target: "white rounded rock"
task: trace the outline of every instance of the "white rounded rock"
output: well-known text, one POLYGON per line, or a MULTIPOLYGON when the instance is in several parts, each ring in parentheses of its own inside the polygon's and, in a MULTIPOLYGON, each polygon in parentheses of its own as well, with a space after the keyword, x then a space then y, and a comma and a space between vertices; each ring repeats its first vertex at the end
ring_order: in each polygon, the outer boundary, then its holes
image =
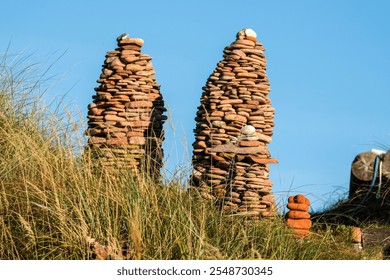
POLYGON ((126 40, 130 39, 130 37, 128 33, 124 33, 120 35, 117 37, 117 40, 118 42, 122 40, 126 40))
POLYGON ((257 38, 257 34, 256 33, 253 29, 247 28, 248 29, 244 29, 244 32, 246 36, 248 36, 252 37, 257 38))
POLYGON ((251 125, 248 125, 244 126, 241 130, 241 134, 245 136, 250 136, 255 135, 256 131, 255 127, 254 127, 251 125))

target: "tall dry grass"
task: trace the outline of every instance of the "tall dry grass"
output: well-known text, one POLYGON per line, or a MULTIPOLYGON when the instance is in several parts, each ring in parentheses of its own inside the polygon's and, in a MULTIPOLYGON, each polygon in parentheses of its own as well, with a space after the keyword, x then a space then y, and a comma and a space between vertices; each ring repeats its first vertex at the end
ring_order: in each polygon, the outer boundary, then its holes
POLYGON ((164 184, 152 181, 147 173, 134 174, 123 170, 114 176, 102 170, 96 171, 95 160, 79 153, 83 148, 82 136, 76 137, 79 141, 68 142, 74 138, 72 127, 79 125, 68 115, 57 115, 41 105, 39 98, 41 94, 39 83, 41 78, 31 83, 29 68, 24 68, 18 63, 10 64, 4 57, 0 67, 0 259, 92 259, 97 257, 92 244, 100 244, 100 249, 106 252, 105 258, 144 259, 348 259, 368 257, 354 251, 346 239, 337 240, 329 229, 313 234, 310 240, 295 240, 280 216, 272 220, 256 222, 239 218, 225 217, 211 202, 200 199, 196 194, 188 192, 182 178, 164 184))

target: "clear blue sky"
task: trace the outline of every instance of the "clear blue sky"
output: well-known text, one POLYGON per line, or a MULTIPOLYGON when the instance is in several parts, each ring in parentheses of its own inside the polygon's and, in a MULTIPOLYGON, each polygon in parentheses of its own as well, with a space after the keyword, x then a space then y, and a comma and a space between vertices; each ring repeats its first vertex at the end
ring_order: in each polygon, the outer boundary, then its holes
POLYGON ((151 55, 163 96, 171 113, 171 125, 166 125, 165 151, 168 169, 172 171, 179 167, 189 168, 192 150, 194 119, 204 83, 222 57, 223 48, 235 40, 235 35, 241 28, 253 28, 266 49, 267 72, 271 85, 271 101, 276 110, 273 143, 269 146, 272 156, 278 158, 280 164, 271 166, 271 179, 274 183, 274 191, 282 204, 287 195, 302 193, 310 198, 315 209, 329 206, 348 192, 351 162, 358 153, 375 148, 386 148, 390 146, 389 108, 390 94, 390 1, 328 0, 311 1, 211 0, 185 1, 100 1, 60 0, 54 1, 28 0, 2 1, 0 22, 1 30, 1 53, 10 45, 10 52, 31 55, 27 62, 49 65, 65 52, 49 71, 57 77, 47 94, 60 97, 67 92, 67 101, 76 104, 86 120, 87 106, 91 101, 106 51, 116 48, 116 37, 123 32, 144 39, 143 53, 151 55))

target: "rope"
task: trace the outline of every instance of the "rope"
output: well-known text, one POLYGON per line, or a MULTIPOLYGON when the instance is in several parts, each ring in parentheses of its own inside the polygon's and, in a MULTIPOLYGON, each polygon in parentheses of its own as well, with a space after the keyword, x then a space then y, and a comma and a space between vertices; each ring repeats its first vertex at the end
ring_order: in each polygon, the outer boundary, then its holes
POLYGON ((382 157, 378 155, 377 157, 379 158, 379 177, 378 190, 376 195, 376 199, 378 200, 380 199, 380 195, 382 182, 382 165, 383 159, 382 157))
POLYGON ((374 165, 374 174, 369 188, 365 196, 360 204, 360 206, 364 204, 372 190, 375 184, 378 173, 379 172, 378 190, 376 194, 376 199, 379 200, 380 198, 380 194, 382 182, 382 162, 385 152, 379 150, 373 149, 370 151, 376 154, 374 165))
POLYGON ((359 208, 365 203, 375 184, 378 173, 379 171, 379 175, 378 190, 376 194, 376 199, 379 200, 380 198, 380 194, 382 182, 382 163, 385 153, 386 152, 379 150, 373 149, 370 151, 376 154, 374 165, 374 172, 372 181, 368 190, 364 197, 356 209, 354 210, 353 215, 354 215, 359 208))

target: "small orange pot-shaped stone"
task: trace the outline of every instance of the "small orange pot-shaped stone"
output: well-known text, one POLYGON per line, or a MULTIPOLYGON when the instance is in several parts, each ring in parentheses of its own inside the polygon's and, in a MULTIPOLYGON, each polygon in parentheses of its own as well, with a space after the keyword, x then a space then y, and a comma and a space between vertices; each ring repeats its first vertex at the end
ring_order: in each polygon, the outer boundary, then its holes
POLYGON ((288 198, 288 202, 291 203, 295 203, 307 205, 309 206, 310 204, 310 200, 306 198, 306 197, 301 194, 299 194, 295 196, 291 196, 288 198))
POLYGON ((360 228, 358 227, 352 227, 351 232, 351 237, 354 243, 361 243, 362 241, 362 232, 360 228))
POLYGON ((295 196, 294 199, 295 202, 300 204, 304 204, 309 206, 310 204, 310 200, 304 196, 300 194, 299 194, 295 196))

